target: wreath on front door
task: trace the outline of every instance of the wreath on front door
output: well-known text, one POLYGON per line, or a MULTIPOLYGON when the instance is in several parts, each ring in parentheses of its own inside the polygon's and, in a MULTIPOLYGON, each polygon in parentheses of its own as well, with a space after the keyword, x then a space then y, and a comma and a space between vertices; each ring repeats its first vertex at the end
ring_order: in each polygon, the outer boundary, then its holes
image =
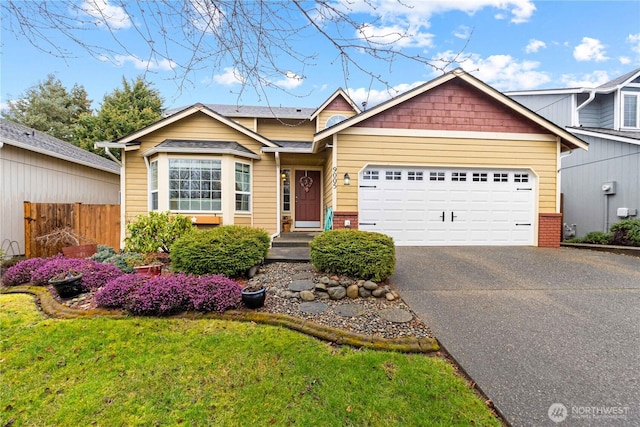
POLYGON ((313 184, 313 180, 311 177, 307 176, 302 176, 299 181, 300 185, 304 188, 305 192, 308 193, 313 184))

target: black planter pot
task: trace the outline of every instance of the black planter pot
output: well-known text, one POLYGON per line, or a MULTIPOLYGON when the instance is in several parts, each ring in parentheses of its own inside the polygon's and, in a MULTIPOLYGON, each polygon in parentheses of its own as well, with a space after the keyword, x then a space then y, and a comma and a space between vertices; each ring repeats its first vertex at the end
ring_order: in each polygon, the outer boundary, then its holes
POLYGON ((245 306, 249 308, 255 309, 263 306, 266 298, 266 289, 264 287, 257 291, 246 291, 246 287, 242 289, 242 300, 245 306))
POLYGON ((78 275, 67 278, 60 280, 49 280, 49 284, 53 286, 61 298, 70 298, 78 295, 82 293, 82 274, 78 275))

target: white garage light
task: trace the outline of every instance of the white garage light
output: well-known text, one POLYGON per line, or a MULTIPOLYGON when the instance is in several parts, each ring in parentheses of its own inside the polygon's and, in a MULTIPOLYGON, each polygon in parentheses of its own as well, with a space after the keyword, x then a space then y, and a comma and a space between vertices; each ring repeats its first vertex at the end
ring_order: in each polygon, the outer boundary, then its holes
POLYGON ((348 186, 349 184, 350 186, 350 177, 348 173, 345 173, 344 176, 344 185, 348 186))

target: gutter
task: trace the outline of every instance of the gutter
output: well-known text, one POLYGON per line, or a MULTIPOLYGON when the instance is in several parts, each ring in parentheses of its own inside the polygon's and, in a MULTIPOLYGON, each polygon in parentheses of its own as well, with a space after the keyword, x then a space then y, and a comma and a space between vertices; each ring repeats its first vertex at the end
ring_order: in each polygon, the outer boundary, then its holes
POLYGON ((108 141, 102 141, 100 142, 95 142, 94 144, 94 148, 103 148, 105 149, 105 153, 117 164, 121 167, 122 167, 122 165, 121 161, 116 158, 110 150, 111 147, 118 148, 125 148, 123 144, 117 145, 108 141))

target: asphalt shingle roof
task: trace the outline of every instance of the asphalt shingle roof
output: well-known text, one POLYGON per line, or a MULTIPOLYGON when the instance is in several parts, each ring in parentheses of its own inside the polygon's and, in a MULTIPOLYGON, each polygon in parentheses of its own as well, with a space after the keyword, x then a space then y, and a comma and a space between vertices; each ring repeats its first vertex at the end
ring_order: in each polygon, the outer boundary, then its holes
POLYGON ((20 146, 26 149, 75 163, 80 164, 113 173, 120 174, 120 166, 114 162, 71 144, 44 133, 0 117, 0 138, 2 142, 9 145, 20 146))
POLYGON ((622 131, 605 128, 583 127, 568 127, 567 130, 575 129, 593 132, 596 133, 600 133, 606 135, 627 138, 632 139, 636 139, 640 141, 640 131, 622 131))
MULTIPOLYGON (((230 118, 235 117, 267 118, 294 119, 303 120, 307 119, 315 112, 316 108, 284 107, 252 106, 245 106, 218 104, 203 104, 208 108, 222 115, 230 118)), ((165 115, 170 116, 189 107, 181 107, 166 111, 165 115)))
POLYGON ((220 141, 198 140, 166 140, 156 146, 156 148, 182 148, 205 149, 232 149, 249 154, 256 155, 254 152, 235 141, 220 141))
POLYGON ((638 68, 614 79, 597 87, 597 89, 606 89, 610 88, 613 89, 615 88, 626 81, 634 75, 640 72, 640 68, 638 68))

